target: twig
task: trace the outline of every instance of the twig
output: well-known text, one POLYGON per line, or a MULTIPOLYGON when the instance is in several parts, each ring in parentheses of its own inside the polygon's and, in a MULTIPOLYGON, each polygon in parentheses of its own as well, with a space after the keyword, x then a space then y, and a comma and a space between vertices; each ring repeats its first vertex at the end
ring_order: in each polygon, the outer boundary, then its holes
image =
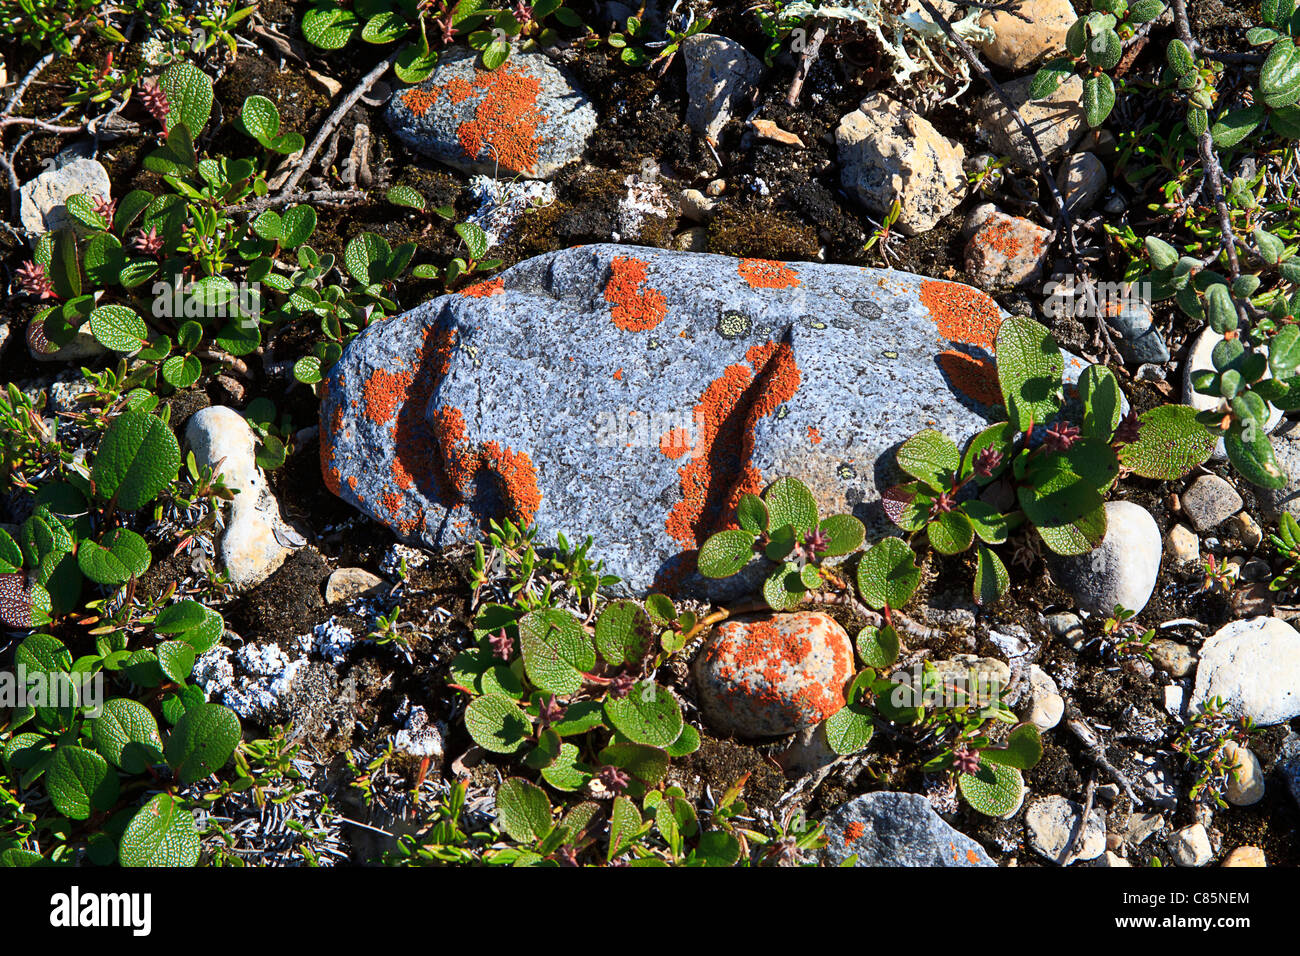
MULTIPOLYGON (((1221 243, 1227 255, 1232 279, 1236 280, 1240 275, 1240 268, 1230 213, 1223 193, 1223 173, 1208 126, 1198 137, 1198 147, 1206 179, 1218 216, 1221 233, 1221 243)), ((1180 39, 1194 54, 1197 49, 1197 43, 1192 34, 1185 0, 1173 0, 1175 25, 1180 39)))
POLYGON ((401 50, 395 52, 375 66, 357 85, 327 118, 310 145, 307 147, 294 170, 278 194, 283 198, 295 192, 298 183, 311 165, 315 157, 330 136, 333 130, 360 99, 365 96, 374 84, 395 62, 401 50))
POLYGON ((259 212, 272 207, 295 202, 307 202, 327 204, 340 204, 366 198, 365 190, 336 190, 294 191, 288 194, 280 192, 273 196, 265 196, 240 204, 227 207, 222 211, 228 214, 243 212, 259 212))
POLYGON ((819 22, 802 53, 798 67, 789 87, 786 100, 788 106, 793 107, 797 105, 803 86, 811 70, 812 66, 819 56, 821 46, 827 33, 827 25, 823 22, 819 22))
POLYGON ((1096 786, 1096 775, 1095 770, 1090 773, 1086 786, 1084 803, 1077 827, 1074 831, 1061 861, 1063 865, 1068 865, 1072 860, 1082 845, 1088 829, 1088 821, 1094 805, 1096 786))
POLYGON ((85 130, 87 124, 83 123, 76 126, 59 126, 35 118, 23 117, 5 116, 0 118, 0 129, 18 125, 30 126, 42 132, 65 134, 79 133, 85 130))

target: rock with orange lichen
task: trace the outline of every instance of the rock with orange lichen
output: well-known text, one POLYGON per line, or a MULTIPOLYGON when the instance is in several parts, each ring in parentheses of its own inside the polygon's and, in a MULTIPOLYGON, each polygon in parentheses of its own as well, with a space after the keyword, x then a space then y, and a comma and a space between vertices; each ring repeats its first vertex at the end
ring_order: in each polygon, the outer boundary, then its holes
MULTIPOLYGON (((931 426, 963 439, 997 417, 1000 397, 991 352, 1003 313, 989 296, 969 286, 861 267, 746 259, 618 245, 592 245, 549 253, 365 329, 328 376, 321 412, 321 465, 328 487, 409 541, 435 546, 473 540, 490 518, 536 521, 543 540, 593 538, 608 572, 622 577, 624 593, 643 594, 651 588, 734 597, 763 575, 757 564, 742 578, 707 583, 693 571, 696 548, 731 519, 735 501, 782 476, 798 477, 812 488, 824 514, 850 512, 883 529, 878 491, 894 482, 891 450, 904 437, 931 426)), ((1070 359, 1070 380, 1085 366, 1070 359)))
POLYGON ((422 83, 394 91, 385 114, 394 133, 412 149, 454 167, 491 176, 546 179, 581 155, 598 119, 593 104, 546 56, 536 53, 516 54, 493 72, 477 67, 477 54, 470 52, 444 54, 432 75, 422 83))
POLYGON ((824 818, 823 823, 828 841, 821 853, 829 865, 840 865, 852 855, 858 856, 855 865, 869 867, 987 867, 996 865, 979 843, 947 824, 923 795, 913 793, 878 791, 859 796, 842 804, 824 818))
POLYGON ((718 626, 697 655, 694 666, 695 685, 699 703, 709 727, 720 732, 750 739, 785 735, 822 722, 845 706, 844 689, 855 673, 854 649, 846 632, 834 619, 819 611, 737 617, 718 626))
POLYGON ((964 255, 966 270, 977 286, 988 291, 1026 285, 1041 277, 1051 248, 1052 234, 1050 230, 1027 219, 1008 215, 991 204, 984 204, 971 211, 963 228, 968 237, 964 255))

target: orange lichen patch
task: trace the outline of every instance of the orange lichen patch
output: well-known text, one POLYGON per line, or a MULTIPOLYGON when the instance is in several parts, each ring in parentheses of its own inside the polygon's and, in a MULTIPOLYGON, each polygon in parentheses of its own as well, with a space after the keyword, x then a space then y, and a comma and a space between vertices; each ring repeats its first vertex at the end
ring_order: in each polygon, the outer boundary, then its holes
MULTIPOLYGON (((342 427, 343 409, 340 403, 334 407, 327 420, 323 420, 323 427, 318 440, 320 469, 327 488, 337 496, 341 490, 341 477, 339 467, 334 463, 336 438, 342 427)), ((330 384, 328 377, 322 381, 321 392, 321 408, 328 407, 330 399, 330 384)))
POLYGON ((685 428, 673 428, 660 437, 659 446, 661 453, 671 459, 678 459, 688 452, 690 448, 689 434, 685 428))
POLYGON ((385 369, 376 369, 362 387, 366 417, 376 424, 382 426, 394 418, 398 409, 406 398, 413 378, 411 371, 391 372, 385 369))
POLYGON ((611 276, 604 290, 604 297, 611 305, 611 319, 616 326, 626 331, 648 331, 659 325, 666 315, 666 300, 663 294, 653 288, 643 287, 647 276, 648 267, 646 262, 630 257, 618 256, 611 261, 611 276))
POLYGON ((395 519, 399 517, 404 497, 395 491, 389 490, 380 495, 380 504, 389 515, 395 519))
MULTIPOLYGON (((536 166, 541 138, 538 134, 538 127, 545 117, 536 107, 541 80, 507 64, 498 70, 481 72, 472 85, 474 91, 482 93, 473 118, 460 126, 456 134, 466 157, 477 158, 486 153, 503 167, 526 172, 536 166)), ((458 95, 459 87, 449 95, 458 95)))
POLYGON ((431 416, 434 434, 440 453, 444 477, 459 496, 467 495, 478 466, 477 457, 465 444, 465 427, 463 414, 459 408, 445 407, 434 410, 431 416))
POLYGON ((492 297, 504 293, 504 279, 500 276, 470 285, 461 290, 458 294, 463 297, 478 298, 492 297))
POLYGON ((476 87, 463 78, 457 77, 449 81, 443 88, 447 93, 451 105, 457 105, 473 96, 476 87))
POLYGON ((801 283, 798 274, 780 261, 752 258, 740 260, 738 270, 740 275, 752 288, 778 289, 795 287, 801 283))
POLYGON ((357 475, 348 475, 347 483, 350 489, 355 492, 358 482, 357 475))
POLYGON ((956 388, 973 400, 989 406, 1001 405, 1003 400, 995 366, 992 360, 981 359, 958 351, 949 350, 939 353, 937 360, 942 370, 956 388))
POLYGON ((761 491, 763 477, 750 462, 756 423, 794 395, 802 379, 789 344, 772 342, 748 349, 748 364, 732 364, 706 388, 693 413, 696 430, 695 454, 678 470, 682 497, 672 508, 665 522, 666 532, 686 549, 697 548, 733 511, 742 494, 761 491))
POLYGON ((977 853, 972 849, 968 849, 966 853, 968 862, 974 865, 979 865, 980 859, 977 853))
POLYGON ((484 444, 480 461, 488 468, 497 480, 509 511, 508 517, 522 526, 531 524, 543 497, 538 489, 536 470, 528 455, 522 452, 515 452, 508 447, 503 449, 493 440, 484 444))
POLYGON ((865 828, 863 823, 859 821, 853 821, 846 826, 844 832, 844 842, 845 846, 849 846, 861 838, 864 832, 865 828))
POLYGON ((999 253, 1008 258, 1016 256, 1021 251, 1021 244, 1011 219, 998 218, 978 230, 974 238, 976 243, 999 253))
POLYGON ((416 117, 423 117, 436 102, 441 91, 436 88, 431 89, 413 88, 402 94, 402 100, 404 104, 416 117))
POLYGON ((808 426, 808 437, 811 443, 815 445, 821 443, 822 437, 819 429, 813 426, 808 426))
POLYGON ((623 370, 624 369, 620 368, 614 372, 613 375, 614 380, 619 381, 623 380, 623 370))
POLYGON ((1001 318, 1001 312, 995 301, 985 293, 964 285, 938 280, 925 280, 920 286, 919 297, 928 310, 941 335, 951 341, 960 342, 983 348, 992 354, 1001 318))

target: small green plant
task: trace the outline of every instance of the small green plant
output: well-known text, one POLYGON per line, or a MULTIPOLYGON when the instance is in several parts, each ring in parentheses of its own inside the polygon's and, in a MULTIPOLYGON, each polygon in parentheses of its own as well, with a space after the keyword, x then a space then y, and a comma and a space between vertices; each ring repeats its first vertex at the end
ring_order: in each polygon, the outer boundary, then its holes
POLYGON ((1224 798, 1229 777, 1237 775, 1237 763, 1224 752, 1230 741, 1244 748, 1257 728, 1249 717, 1237 719, 1228 716, 1223 699, 1216 697, 1203 702, 1195 713, 1180 730, 1173 748, 1185 757, 1194 776, 1193 784, 1189 792, 1189 799, 1210 801, 1220 808, 1227 809, 1227 804, 1224 798))
POLYGON ((1284 512, 1279 516, 1277 533, 1270 534, 1270 539, 1278 556, 1286 563, 1285 568, 1273 577, 1268 588, 1273 591, 1280 591, 1294 587, 1300 580, 1300 523, 1288 512, 1284 512))

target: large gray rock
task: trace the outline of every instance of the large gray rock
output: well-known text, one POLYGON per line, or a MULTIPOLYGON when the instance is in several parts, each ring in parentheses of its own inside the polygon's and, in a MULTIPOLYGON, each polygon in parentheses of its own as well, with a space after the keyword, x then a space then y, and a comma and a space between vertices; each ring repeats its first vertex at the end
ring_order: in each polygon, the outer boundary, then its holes
POLYGON ((763 63, 735 40, 714 34, 700 33, 686 39, 681 46, 686 71, 689 102, 686 120, 691 128, 716 143, 718 136, 735 111, 749 96, 764 72, 763 63))
MULTIPOLYGON (((692 570, 695 550, 731 513, 731 501, 784 475, 807 481, 825 514, 852 511, 877 531, 886 527, 879 491, 898 481, 891 451, 912 433, 934 426, 962 441, 987 424, 998 394, 990 353, 1003 314, 989 296, 965 286, 897 272, 839 265, 793 264, 622 246, 594 245, 555 252, 521 263, 497 277, 371 326, 352 342, 327 379, 321 408, 322 468, 330 488, 405 538, 434 546, 473 539, 489 516, 536 520, 543 539, 596 537, 596 551, 631 592, 676 585, 692 570)), ((1067 378, 1074 382, 1086 363, 1067 357, 1067 378)))
POLYGON ((458 169, 494 176, 545 179, 580 156, 598 120, 593 105, 546 56, 536 53, 515 54, 495 71, 478 69, 476 52, 446 54, 432 75, 421 84, 393 92, 385 114, 394 133, 414 150, 458 169))
POLYGON ((1189 712, 1194 712, 1207 700, 1217 697, 1223 700, 1229 714, 1240 717, 1248 716, 1262 726, 1279 724, 1300 715, 1300 634, 1289 624, 1272 616, 1231 621, 1208 639, 1202 647, 1189 712))
POLYGON ((1062 586, 1073 594, 1080 608, 1094 614, 1110 615, 1117 604, 1139 613, 1148 602, 1156 584, 1163 549, 1159 528, 1149 512, 1137 504, 1126 501, 1106 502, 1107 532, 1100 545, 1085 555, 1052 559, 1053 571, 1062 586))
POLYGON ((864 794, 839 806, 823 820, 828 842, 822 853, 830 864, 839 865, 851 855, 857 854, 857 867, 987 867, 996 865, 979 843, 944 822, 925 797, 918 794, 884 791, 864 794))

